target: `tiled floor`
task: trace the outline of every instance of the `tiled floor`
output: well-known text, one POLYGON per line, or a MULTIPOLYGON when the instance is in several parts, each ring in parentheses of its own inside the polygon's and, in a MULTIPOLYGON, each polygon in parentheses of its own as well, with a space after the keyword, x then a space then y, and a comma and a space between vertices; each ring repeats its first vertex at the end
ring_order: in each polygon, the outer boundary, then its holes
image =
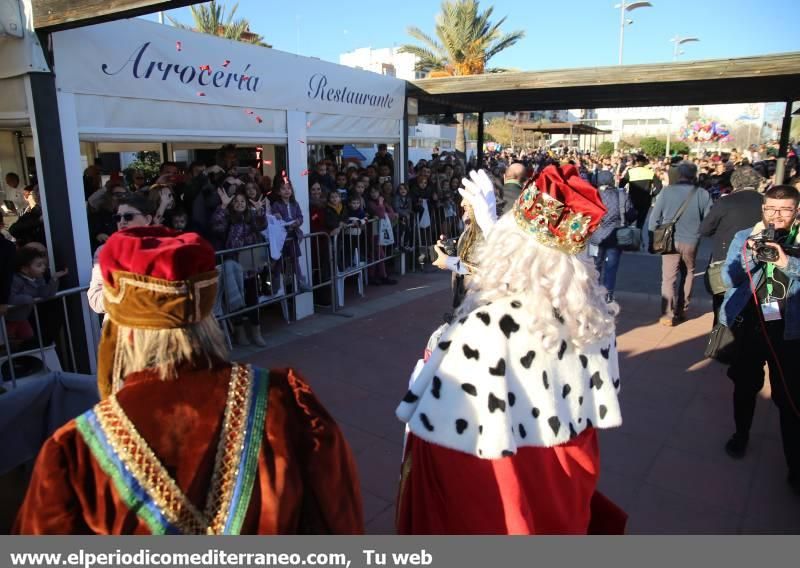
MULTIPOLYGON (((621 395, 624 425, 619 429, 601 432, 602 466, 600 488, 628 511, 630 533, 725 533, 800 532, 800 500, 788 490, 775 410, 764 391, 759 402, 748 455, 741 461, 730 460, 722 449, 732 429, 730 384, 723 367, 703 359, 704 342, 712 321, 705 302, 688 322, 671 329, 656 324, 659 298, 644 294, 622 292, 617 295, 622 308, 618 329, 623 386, 621 395)), ((293 366, 303 373, 340 425, 353 448, 360 471, 368 533, 393 533, 394 504, 402 447, 403 429, 393 413, 406 388, 408 377, 431 331, 440 324, 451 299, 442 275, 410 275, 398 287, 370 289, 367 298, 348 303, 352 318, 324 315, 293 324, 293 334, 267 350, 249 356, 249 361, 272 367, 293 366)))

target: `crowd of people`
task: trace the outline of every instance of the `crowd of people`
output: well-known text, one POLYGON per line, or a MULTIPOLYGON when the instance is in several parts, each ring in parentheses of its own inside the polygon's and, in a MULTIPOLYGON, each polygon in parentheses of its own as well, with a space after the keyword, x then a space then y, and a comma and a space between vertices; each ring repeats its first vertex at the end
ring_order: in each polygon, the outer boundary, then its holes
MULTIPOLYGON (((296 200, 295 189, 283 171, 271 178, 255 167, 240 166, 235 146, 220 147, 213 164, 193 162, 183 171, 178 163, 165 161, 151 178, 139 169, 112 173, 105 182, 98 166, 89 166, 83 175, 91 249, 96 259, 88 295, 90 307, 100 314, 105 313, 97 255, 109 238, 120 229, 148 225, 162 225, 178 231, 195 231, 213 244, 222 268, 224 285, 220 300, 228 312, 258 305, 263 299, 294 292, 315 291, 315 303, 326 305, 335 300, 319 283, 330 282, 333 263, 341 274, 367 266, 370 285, 396 285, 392 272, 400 267, 393 259, 398 253, 420 252, 420 262, 431 261, 430 249, 439 234, 457 235, 463 228, 458 188, 465 173, 464 162, 449 154, 416 164, 405 183, 395 183, 394 160, 384 144, 380 146, 371 164, 343 163, 322 159, 308 172, 309 220, 311 234, 329 235, 330 239, 313 240, 310 258, 303 264, 304 212, 296 200)), ((22 192, 28 205, 3 235, 20 249, 31 243, 46 244, 44 225, 37 186, 29 186, 22 192)), ((258 308, 232 320, 234 342, 240 345, 266 345, 260 331, 258 308)), ((9 187, 20 179, 13 173, 5 178, 9 187)), ((13 328, 9 333, 15 341, 24 339, 13 328)))

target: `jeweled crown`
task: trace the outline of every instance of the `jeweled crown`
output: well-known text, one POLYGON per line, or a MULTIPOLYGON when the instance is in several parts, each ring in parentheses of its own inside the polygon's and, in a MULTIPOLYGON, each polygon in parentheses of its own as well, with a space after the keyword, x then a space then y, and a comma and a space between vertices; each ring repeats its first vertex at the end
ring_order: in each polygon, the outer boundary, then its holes
POLYGON ((591 234, 597 227, 606 210, 596 190, 568 166, 562 170, 555 166, 548 166, 533 180, 528 183, 513 207, 513 214, 519 227, 536 238, 541 244, 561 251, 567 254, 577 254, 585 248, 591 234))

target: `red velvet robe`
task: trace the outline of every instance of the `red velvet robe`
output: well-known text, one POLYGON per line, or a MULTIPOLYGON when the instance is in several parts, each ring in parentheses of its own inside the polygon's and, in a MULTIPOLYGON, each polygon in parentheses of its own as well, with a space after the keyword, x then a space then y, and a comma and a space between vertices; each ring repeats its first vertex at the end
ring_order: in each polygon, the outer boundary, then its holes
MULTIPOLYGON (((291 370, 270 371, 264 436, 258 456, 257 476, 241 530, 242 534, 363 534, 363 516, 359 482, 352 454, 340 430, 306 383, 291 370)), ((128 375, 124 389, 116 393, 119 404, 182 491, 193 504, 202 509, 210 484, 231 371, 229 366, 207 370, 182 369, 178 379, 163 381, 150 371, 128 375)), ((73 420, 58 430, 44 445, 38 457, 25 500, 18 514, 14 533, 26 534, 149 534, 148 526, 124 504, 112 480, 99 465, 73 420)))
POLYGON ((555 447, 521 447, 515 455, 498 459, 485 459, 430 443, 409 433, 398 501, 396 525, 398 534, 623 534, 627 515, 595 489, 599 473, 599 452, 596 430, 590 428, 568 442, 555 447))

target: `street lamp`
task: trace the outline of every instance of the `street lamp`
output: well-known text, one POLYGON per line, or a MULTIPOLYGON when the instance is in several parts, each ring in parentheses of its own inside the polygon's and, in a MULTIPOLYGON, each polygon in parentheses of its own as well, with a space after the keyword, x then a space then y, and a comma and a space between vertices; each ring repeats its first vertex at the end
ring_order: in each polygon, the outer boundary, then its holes
MULTIPOLYGON (((691 42, 698 42, 701 40, 696 37, 681 37, 677 35, 668 41, 674 43, 673 56, 673 61, 677 61, 679 56, 684 53, 680 48, 681 45, 691 42)), ((669 107, 668 129, 666 143, 666 148, 665 152, 668 157, 670 154, 670 148, 672 125, 672 117, 673 107, 669 107)))
POLYGON ((673 61, 677 61, 678 57, 684 53, 680 48, 681 45, 686 43, 693 42, 698 42, 701 40, 696 37, 684 37, 676 36, 668 41, 674 43, 673 57, 673 61))
POLYGON ((622 66, 623 58, 624 34, 625 26, 633 23, 634 20, 626 19, 625 12, 631 12, 639 8, 653 7, 652 2, 642 1, 628 2, 624 0, 619 4, 617 4, 613 7, 620 9, 620 31, 619 54, 619 60, 618 64, 622 66))

